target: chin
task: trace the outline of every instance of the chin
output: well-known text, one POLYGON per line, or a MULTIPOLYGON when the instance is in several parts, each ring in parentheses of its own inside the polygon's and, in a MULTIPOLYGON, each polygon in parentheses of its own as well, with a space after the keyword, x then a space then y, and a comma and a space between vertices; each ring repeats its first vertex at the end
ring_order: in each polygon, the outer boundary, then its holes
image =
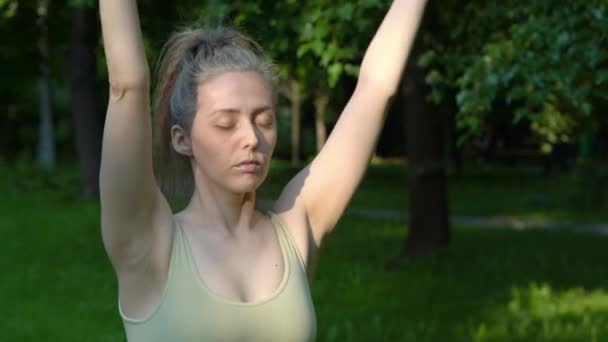
POLYGON ((251 180, 242 181, 242 180, 235 184, 232 184, 231 189, 236 193, 249 193, 254 192, 262 185, 263 181, 263 179, 249 179, 251 180))
POLYGON ((241 194, 255 192, 263 183, 266 179, 267 175, 267 170, 263 170, 265 171, 259 173, 241 174, 232 175, 229 179, 225 179, 224 186, 232 192, 234 193, 241 194))

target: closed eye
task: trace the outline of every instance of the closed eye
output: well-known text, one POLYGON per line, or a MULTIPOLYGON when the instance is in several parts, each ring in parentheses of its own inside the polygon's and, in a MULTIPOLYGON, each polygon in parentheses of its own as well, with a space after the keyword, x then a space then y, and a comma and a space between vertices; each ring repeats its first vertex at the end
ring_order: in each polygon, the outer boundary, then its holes
POLYGON ((230 115, 225 114, 225 115, 220 116, 213 120, 213 125, 216 127, 223 129, 228 129, 232 128, 236 125, 236 121, 235 118, 230 115))
POLYGON ((234 120, 228 119, 222 119, 215 122, 215 126, 221 129, 230 129, 234 127, 235 125, 235 124, 234 120))
POLYGON ((262 126, 267 127, 272 127, 274 123, 274 119, 273 115, 267 112, 265 112, 257 115, 256 120, 257 123, 262 126))

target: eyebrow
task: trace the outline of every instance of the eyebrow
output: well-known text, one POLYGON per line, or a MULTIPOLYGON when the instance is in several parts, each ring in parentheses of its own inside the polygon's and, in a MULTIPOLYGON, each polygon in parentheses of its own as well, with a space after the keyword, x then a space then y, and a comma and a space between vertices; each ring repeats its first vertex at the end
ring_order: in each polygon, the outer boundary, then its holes
MULTIPOLYGON (((234 108, 222 108, 215 110, 209 115, 213 116, 220 113, 234 114, 238 114, 242 111, 241 110, 234 108)), ((254 115, 267 111, 271 111, 274 109, 270 106, 263 106, 254 109, 253 112, 254 115)))

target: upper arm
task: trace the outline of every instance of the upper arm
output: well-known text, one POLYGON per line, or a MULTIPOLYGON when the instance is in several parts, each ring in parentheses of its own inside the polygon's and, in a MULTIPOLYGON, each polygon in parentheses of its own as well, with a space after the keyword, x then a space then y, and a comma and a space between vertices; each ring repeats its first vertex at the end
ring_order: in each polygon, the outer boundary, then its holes
POLYGON ((105 55, 107 64, 111 90, 104 127, 100 171, 100 189, 102 234, 104 245, 113 264, 117 271, 147 258, 152 250, 156 251, 165 250, 154 247, 159 242, 166 244, 166 239, 160 237, 161 232, 167 231, 159 228, 168 226, 171 213, 170 207, 161 193, 155 181, 152 158, 152 135, 150 101, 150 75, 143 42, 136 0, 103 0, 99 5, 105 55))
POLYGON ((309 167, 308 175, 302 189, 302 195, 313 234, 322 236, 331 231, 341 216, 360 182, 368 166, 384 121, 386 107, 390 96, 385 94, 380 88, 375 88, 360 81, 353 95, 341 115, 326 143, 318 155, 314 158, 309 167))
POLYGON ((311 234, 317 246, 320 246, 324 236, 332 230, 345 209, 362 178, 368 165, 384 120, 384 114, 390 96, 382 89, 359 82, 358 86, 341 115, 326 143, 319 153, 308 166, 292 179, 283 191, 278 202, 305 213, 311 234))
POLYGON ((102 234, 104 245, 115 268, 119 268, 149 252, 154 240, 153 228, 156 224, 158 213, 167 207, 155 181, 152 162, 151 125, 148 88, 146 83, 130 87, 113 87, 108 106, 103 136, 101 165, 100 170, 100 191, 102 234))

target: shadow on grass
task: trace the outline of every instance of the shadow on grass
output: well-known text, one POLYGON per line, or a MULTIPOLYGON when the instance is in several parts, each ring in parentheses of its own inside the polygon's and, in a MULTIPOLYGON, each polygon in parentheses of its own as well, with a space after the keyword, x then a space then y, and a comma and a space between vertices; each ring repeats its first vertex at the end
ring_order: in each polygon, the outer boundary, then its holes
POLYGON ((335 234, 327 243, 313 289, 320 322, 320 341, 361 341, 370 340, 425 341, 579 341, 604 340, 608 338, 608 280, 605 276, 608 252, 605 248, 608 239, 587 236, 566 234, 548 234, 541 232, 515 232, 507 230, 491 230, 455 229, 452 245, 443 254, 410 261, 397 272, 385 272, 381 266, 399 249, 401 241, 405 236, 405 230, 400 223, 347 219, 342 220, 335 234))

